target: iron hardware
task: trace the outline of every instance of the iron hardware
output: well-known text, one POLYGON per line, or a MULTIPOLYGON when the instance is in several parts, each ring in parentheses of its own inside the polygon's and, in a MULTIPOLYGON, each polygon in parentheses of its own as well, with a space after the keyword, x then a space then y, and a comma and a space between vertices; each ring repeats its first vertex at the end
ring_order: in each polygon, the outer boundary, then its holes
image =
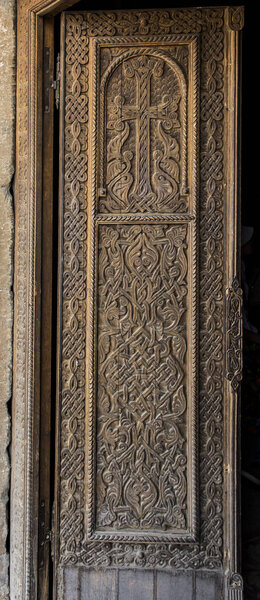
POLYGON ((58 52, 56 63, 56 79, 52 81, 51 86, 55 93, 55 103, 57 110, 59 109, 60 101, 60 81, 61 77, 60 66, 60 55, 58 52))

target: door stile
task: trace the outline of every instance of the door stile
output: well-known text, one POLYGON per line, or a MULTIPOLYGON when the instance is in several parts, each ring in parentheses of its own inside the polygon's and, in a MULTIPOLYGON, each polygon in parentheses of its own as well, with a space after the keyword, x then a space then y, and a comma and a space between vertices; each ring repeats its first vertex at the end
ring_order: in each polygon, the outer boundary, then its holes
POLYGON ((243 26, 243 15, 240 15, 239 28, 234 27, 230 18, 230 12, 226 8, 226 18, 229 26, 226 31, 225 44, 227 70, 225 87, 226 107, 225 123, 226 137, 225 145, 226 151, 226 205, 225 238, 226 236, 225 271, 226 298, 225 309, 225 325, 226 329, 225 348, 226 375, 225 382, 225 485, 226 493, 225 516, 225 569, 227 581, 226 592, 226 599, 240 599, 243 595, 243 582, 240 574, 241 560, 239 552, 240 542, 239 524, 240 520, 240 448, 239 430, 240 416, 240 382, 242 378, 242 338, 243 334, 242 311, 242 291, 240 285, 240 221, 241 217, 240 212, 241 203, 240 190, 241 122, 241 37, 239 29, 243 26))

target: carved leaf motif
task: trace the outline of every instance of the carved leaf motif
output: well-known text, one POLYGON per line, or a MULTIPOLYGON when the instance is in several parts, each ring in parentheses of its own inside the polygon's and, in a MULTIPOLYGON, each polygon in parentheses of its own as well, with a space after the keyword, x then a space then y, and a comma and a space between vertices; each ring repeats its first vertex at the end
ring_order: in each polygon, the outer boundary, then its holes
POLYGON ((158 528, 185 527, 186 469, 185 433, 186 427, 186 402, 183 364, 185 360, 186 341, 184 336, 187 286, 186 226, 117 225, 100 227, 99 277, 98 424, 98 466, 100 474, 98 492, 103 501, 97 511, 97 523, 104 528, 113 524, 113 528, 158 528), (177 348, 177 357, 172 351, 177 348))

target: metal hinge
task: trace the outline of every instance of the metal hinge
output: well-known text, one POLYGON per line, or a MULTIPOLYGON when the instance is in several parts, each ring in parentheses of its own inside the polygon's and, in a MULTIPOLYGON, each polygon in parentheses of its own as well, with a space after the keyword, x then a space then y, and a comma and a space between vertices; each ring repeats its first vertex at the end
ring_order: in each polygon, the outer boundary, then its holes
POLYGON ((44 49, 44 112, 50 112, 50 90, 53 89, 55 93, 55 104, 57 109, 59 109, 60 99, 60 81, 61 77, 60 66, 60 54, 57 55, 56 64, 56 77, 54 80, 50 78, 50 48, 46 47, 44 49))
POLYGON ((51 557, 54 561, 54 521, 55 509, 54 502, 52 507, 51 524, 51 529, 46 527, 46 519, 45 502, 43 499, 40 503, 39 518, 39 567, 42 568, 44 567, 44 560, 45 558, 44 553, 45 545, 50 544, 51 557))
POLYGON ((52 505, 51 524, 50 538, 51 548, 51 556, 53 563, 54 561, 55 543, 55 505, 54 501, 52 505))
POLYGON ((56 61, 56 79, 51 83, 51 87, 54 89, 55 93, 55 104, 57 109, 59 109, 60 101, 60 82, 61 78, 60 63, 60 53, 58 53, 56 61))

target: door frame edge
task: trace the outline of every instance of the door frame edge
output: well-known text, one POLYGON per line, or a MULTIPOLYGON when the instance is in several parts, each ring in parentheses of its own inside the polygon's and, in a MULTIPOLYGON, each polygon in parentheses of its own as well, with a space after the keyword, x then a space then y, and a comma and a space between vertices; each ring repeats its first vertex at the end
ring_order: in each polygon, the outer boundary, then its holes
POLYGON ((17 77, 16 100, 16 166, 14 191, 15 205, 14 297, 14 337, 12 431, 12 455, 10 517, 10 598, 20 600, 36 600, 37 596, 38 503, 39 465, 39 386, 40 382, 39 365, 39 340, 34 338, 40 333, 41 261, 41 252, 42 158, 41 154, 42 122, 43 17, 59 14, 65 9, 76 4, 77 0, 17 0, 17 77))

